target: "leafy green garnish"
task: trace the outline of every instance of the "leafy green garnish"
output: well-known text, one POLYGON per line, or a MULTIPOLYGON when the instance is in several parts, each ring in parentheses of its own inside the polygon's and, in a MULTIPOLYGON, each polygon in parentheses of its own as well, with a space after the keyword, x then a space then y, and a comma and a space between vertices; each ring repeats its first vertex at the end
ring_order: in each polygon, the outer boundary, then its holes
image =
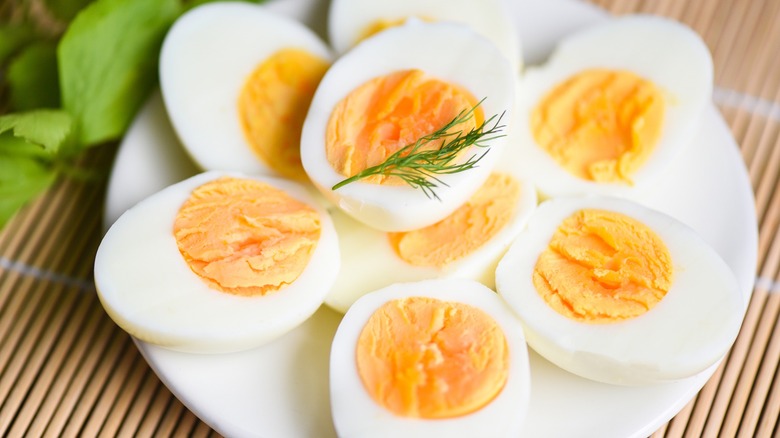
POLYGON ((59 173, 70 166, 62 166, 58 157, 69 143, 73 122, 70 116, 62 110, 38 110, 29 112, 0 116, 0 228, 2 228, 18 209, 50 186, 56 179, 59 173))
POLYGON ((120 137, 156 83, 156 77, 159 48, 166 31, 178 15, 181 5, 175 0, 99 0, 82 11, 71 24, 60 42, 58 54, 63 107, 73 115, 79 127, 79 141, 85 145, 93 145, 120 137))
POLYGON ((24 24, 0 24, 0 64, 5 63, 11 56, 22 48, 27 44, 35 40, 36 36, 31 26, 24 24))
POLYGON ((44 2, 51 13, 57 18, 66 22, 71 21, 81 10, 94 1, 95 0, 44 0, 44 2))
MULTIPOLYGON (((19 208, 45 190, 55 181, 57 175, 52 167, 31 157, 6 155, 0 152, 0 227, 1 229, 19 208)), ((4 144, 9 137, 0 137, 0 150, 5 149, 4 144)))
POLYGON ((8 67, 7 77, 10 95, 10 103, 13 108, 22 111, 38 108, 58 108, 60 103, 60 97, 57 70, 56 47, 54 43, 46 41, 42 41, 31 44, 12 60, 8 67))
POLYGON ((407 145, 391 155, 381 164, 367 168, 333 186, 332 191, 345 185, 374 175, 395 176, 400 178, 410 186, 421 190, 429 198, 440 199, 434 190, 441 185, 448 185, 435 175, 452 174, 462 172, 476 167, 478 163, 489 151, 488 141, 505 136, 499 132, 506 126, 500 125, 503 114, 492 116, 477 127, 464 134, 462 131, 453 131, 454 127, 472 118, 476 109, 482 101, 470 109, 462 111, 445 125, 433 132, 419 138, 415 143, 407 145), (485 149, 482 153, 472 155, 465 161, 457 161, 461 151, 473 146, 485 149), (423 148, 435 141, 441 141, 440 148, 423 148), (485 130, 492 122, 493 126, 485 130))
MULTIPOLYGON (((61 148, 66 145, 73 128, 73 121, 70 115, 62 110, 38 110, 29 112, 10 114, 0 117, 0 133, 3 137, 9 134, 39 148, 47 157, 53 157, 59 153, 61 148)), ((0 150, 10 154, 16 154, 13 150, 8 149, 7 145, 0 150)))

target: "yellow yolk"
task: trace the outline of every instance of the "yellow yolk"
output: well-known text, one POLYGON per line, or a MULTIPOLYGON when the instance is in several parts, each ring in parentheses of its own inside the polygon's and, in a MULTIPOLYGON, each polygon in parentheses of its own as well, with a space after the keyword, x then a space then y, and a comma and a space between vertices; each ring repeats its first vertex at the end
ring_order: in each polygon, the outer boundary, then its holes
MULTIPOLYGON (((383 31, 404 24, 408 18, 400 18, 398 19, 379 19, 372 23, 364 29, 358 41, 359 42, 383 31)), ((434 22, 434 19, 427 17, 415 17, 426 22, 434 22)))
POLYGON ((237 295, 256 295, 278 290, 296 280, 307 265, 319 239, 321 226, 319 215, 314 209, 279 190, 259 181, 233 178, 221 178, 198 187, 180 209, 175 220, 173 230, 179 250, 192 270, 214 289, 237 295))
POLYGON ((671 286, 673 275, 673 267, 670 254, 666 246, 656 233, 639 221, 619 213, 587 209, 579 211, 565 219, 552 238, 547 248, 539 257, 533 273, 533 282, 537 291, 554 310, 577 321, 596 323, 616 322, 641 315, 655 306, 665 295, 671 286))
MULTIPOLYGON (((428 76, 420 70, 404 70, 371 80, 355 89, 337 105, 330 117, 326 132, 326 156, 333 168, 345 177, 349 177, 369 167, 383 163, 389 156, 405 146, 413 144, 421 137, 435 131, 450 122, 462 111, 468 111, 479 102, 463 88, 428 76)), ((452 128, 452 132, 461 131, 465 133, 482 123, 482 109, 477 108, 475 116, 452 128)), ((398 184, 397 177, 376 176, 363 180, 368 182, 398 184)), ((441 142, 431 142, 427 148, 441 147, 441 142)))
POLYGON ((578 177, 589 181, 632 184, 632 176, 651 155, 661 135, 665 108, 664 98, 661 91, 652 83, 630 72, 594 69, 579 73, 558 86, 542 99, 532 114, 531 127, 535 141, 566 170, 578 177))
POLYGON ((468 255, 490 240, 506 226, 514 215, 520 192, 519 182, 508 175, 493 173, 486 182, 467 202, 446 218, 435 224, 418 230, 388 234, 391 245, 399 257, 411 265, 441 267, 468 255))
POLYGON ((358 372, 366 389, 376 402, 397 415, 421 418, 449 418, 463 415, 476 411, 494 399, 503 388, 507 380, 510 357, 505 336, 495 320, 481 310, 469 305, 421 297, 413 297, 387 302, 371 316, 359 336, 356 354, 358 372))
POLYGON ((299 179, 306 179, 300 160, 300 140, 303 123, 316 88, 329 66, 328 62, 300 49, 284 49, 272 55, 257 67, 247 80, 239 96, 238 110, 244 133, 255 154, 273 169, 284 176, 299 179))

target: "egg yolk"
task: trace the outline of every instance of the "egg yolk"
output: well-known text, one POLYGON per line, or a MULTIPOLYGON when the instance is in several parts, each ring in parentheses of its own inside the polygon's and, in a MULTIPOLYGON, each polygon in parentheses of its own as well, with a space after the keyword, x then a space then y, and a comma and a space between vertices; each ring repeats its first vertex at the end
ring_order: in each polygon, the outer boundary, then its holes
POLYGON ((284 49, 277 52, 261 63, 247 79, 240 93, 238 101, 238 111, 243 131, 254 153, 274 170, 283 176, 303 180, 305 176, 300 157, 300 140, 303 123, 317 86, 330 65, 327 61, 300 49, 284 49))
MULTIPOLYGON (((401 18, 397 19, 378 19, 365 28, 362 32, 358 42, 368 38, 388 29, 402 25, 406 22, 408 18, 401 18)), ((434 19, 427 17, 415 17, 426 22, 434 22, 434 19)))
POLYGON ((605 323, 616 322, 641 315, 651 309, 665 296, 672 284, 673 268, 670 254, 665 244, 655 232, 639 221, 619 213, 592 209, 586 209, 577 212, 564 220, 553 236, 548 246, 538 258, 533 274, 533 283, 537 291, 554 310, 574 320, 592 323, 605 323))
POLYGON ((359 336, 356 352, 358 372, 366 390, 379 405, 400 416, 431 419, 456 417, 474 412, 487 404, 499 394, 507 380, 510 357, 505 335, 494 319, 481 310, 469 305, 423 297, 412 297, 387 302, 370 317, 359 336))
MULTIPOLYGON (((381 164, 391 155, 406 146, 415 143, 418 139, 443 127, 462 112, 471 110, 478 102, 469 92, 459 86, 428 76, 420 70, 404 70, 373 79, 355 89, 336 106, 329 119, 326 131, 326 156, 332 167, 345 177, 350 177, 367 168, 381 164)), ((477 108, 473 117, 453 127, 450 133, 461 132, 466 133, 481 124, 483 117, 481 109, 477 108)), ((401 184, 400 178, 377 175, 363 180, 374 183, 401 184)), ((431 142, 422 149, 441 148, 443 141, 431 142)))
POLYGON ((174 223, 173 232, 179 250, 190 268, 215 290, 242 296, 261 295, 277 290, 295 281, 306 267, 319 240, 321 225, 318 212, 280 190, 259 181, 226 177, 198 186, 179 210, 174 223))
POLYGON ((419 266, 443 267, 474 252, 500 232, 509 222, 515 213, 520 194, 520 183, 509 175, 494 173, 470 199, 453 213, 439 222, 424 228, 408 232, 388 233, 390 244, 400 258, 412 265, 419 266))
POLYGON ((594 69, 578 73, 552 90, 538 103, 531 117, 531 129, 536 142, 559 164, 570 173, 582 179, 596 182, 632 184, 632 176, 646 161, 653 151, 661 135, 666 102, 660 89, 652 83, 630 72, 594 69))

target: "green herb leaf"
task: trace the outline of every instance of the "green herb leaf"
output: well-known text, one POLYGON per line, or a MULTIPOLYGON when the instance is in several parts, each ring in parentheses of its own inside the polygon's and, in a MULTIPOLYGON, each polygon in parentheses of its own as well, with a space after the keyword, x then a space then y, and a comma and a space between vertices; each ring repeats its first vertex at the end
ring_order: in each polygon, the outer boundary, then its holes
POLYGON ((159 48, 168 28, 181 11, 178 0, 98 0, 87 7, 75 18, 61 40, 58 49, 58 57, 63 105, 74 117, 79 128, 79 141, 87 146, 114 139, 122 135, 133 117, 156 83, 159 48))
POLYGON ((10 103, 13 110, 23 111, 38 108, 55 108, 60 106, 60 96, 57 69, 56 48, 53 42, 37 42, 28 46, 17 56, 11 62, 8 67, 7 78, 10 94, 10 103))
POLYGON ((501 132, 505 126, 500 124, 503 117, 495 115, 486 120, 479 126, 466 133, 459 131, 452 131, 454 127, 472 118, 477 107, 482 103, 484 99, 468 110, 464 110, 443 126, 432 133, 422 136, 414 143, 405 146, 391 155, 383 162, 378 165, 367 168, 350 177, 343 180, 333 186, 332 191, 351 183, 375 175, 395 176, 400 178, 410 186, 421 190, 428 198, 440 200, 435 190, 441 185, 448 185, 436 176, 463 172, 474 168, 489 151, 488 141, 504 136, 501 132), (464 161, 456 160, 464 150, 472 146, 484 149, 480 154, 473 154, 464 161), (439 140, 442 144, 437 148, 423 148, 431 143, 439 140), (492 123, 492 127, 486 127, 492 123))
POLYGON ((35 39, 35 34, 32 28, 26 25, 22 25, 0 24, 0 64, 2 64, 11 56, 27 44, 35 39))
MULTIPOLYGON (((17 211, 29 201, 48 188, 56 180, 56 171, 51 167, 33 158, 0 154, 0 229, 4 226, 17 211)), ((2 149, 3 138, 0 138, 0 149, 2 149)))
POLYGON ((7 155, 21 157, 35 158, 45 160, 49 160, 52 158, 52 154, 37 144, 32 143, 23 138, 14 136, 12 132, 7 132, 0 135, 0 156, 7 155))
POLYGON ((5 143, 0 143, 0 152, 13 155, 22 155, 29 156, 32 149, 29 145, 35 145, 41 152, 40 156, 53 157, 59 153, 63 147, 67 147, 73 127, 73 121, 69 114, 62 110, 37 110, 21 113, 13 113, 0 117, 0 139, 6 138, 5 143), (7 140, 11 137, 24 140, 24 144, 18 141, 7 140))
POLYGON ((81 10, 94 1, 95 0, 44 0, 48 10, 58 19, 67 22, 71 21, 78 13, 81 10))

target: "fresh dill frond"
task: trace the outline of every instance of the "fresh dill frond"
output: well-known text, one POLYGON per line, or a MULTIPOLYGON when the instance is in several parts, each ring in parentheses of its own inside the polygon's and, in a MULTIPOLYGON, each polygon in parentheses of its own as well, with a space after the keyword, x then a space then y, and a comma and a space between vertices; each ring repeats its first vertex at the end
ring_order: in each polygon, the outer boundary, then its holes
POLYGON ((367 168, 350 177, 343 180, 333 186, 332 191, 351 183, 375 175, 392 176, 399 177, 411 187, 422 190, 427 197, 440 200, 434 189, 448 185, 436 175, 454 174, 474 168, 489 151, 489 141, 505 136, 501 132, 505 126, 500 124, 504 114, 492 116, 477 127, 471 129, 465 134, 461 131, 449 132, 452 128, 472 118, 476 109, 485 100, 483 99, 470 109, 463 110, 450 121, 435 131, 419 138, 415 143, 407 145, 392 154, 381 164, 367 168), (476 153, 463 162, 454 162, 459 154, 471 146, 476 146, 485 150, 480 153, 476 153), (440 140, 442 144, 441 148, 423 149, 428 144, 440 140))

